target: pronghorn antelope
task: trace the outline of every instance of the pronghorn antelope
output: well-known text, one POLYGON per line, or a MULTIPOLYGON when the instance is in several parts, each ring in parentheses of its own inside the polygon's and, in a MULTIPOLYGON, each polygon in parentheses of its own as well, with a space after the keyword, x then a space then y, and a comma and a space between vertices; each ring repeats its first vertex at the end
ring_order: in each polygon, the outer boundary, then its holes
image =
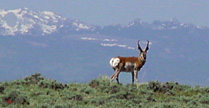
POLYGON ((110 64, 111 66, 114 70, 114 74, 112 75, 110 81, 112 82, 116 77, 117 83, 119 83, 119 79, 118 79, 120 71, 121 72, 131 72, 132 74, 132 83, 134 83, 134 75, 137 83, 137 87, 138 85, 138 71, 140 71, 140 70, 145 63, 146 61, 146 54, 149 48, 149 41, 147 41, 147 45, 145 49, 143 51, 141 48, 139 44, 139 39, 138 41, 138 50, 140 51, 140 55, 139 53, 138 57, 120 57, 120 56, 112 58, 110 61, 110 64))

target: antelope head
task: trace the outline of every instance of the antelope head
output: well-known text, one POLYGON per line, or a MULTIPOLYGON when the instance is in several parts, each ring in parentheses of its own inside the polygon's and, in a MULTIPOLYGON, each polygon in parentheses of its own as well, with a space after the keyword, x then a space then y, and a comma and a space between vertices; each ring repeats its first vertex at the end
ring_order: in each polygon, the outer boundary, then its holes
POLYGON ((142 48, 140 46, 139 41, 138 39, 138 49, 140 52, 139 56, 137 57, 143 61, 146 61, 146 55, 149 48, 149 41, 147 41, 147 45, 145 49, 143 51, 142 48))

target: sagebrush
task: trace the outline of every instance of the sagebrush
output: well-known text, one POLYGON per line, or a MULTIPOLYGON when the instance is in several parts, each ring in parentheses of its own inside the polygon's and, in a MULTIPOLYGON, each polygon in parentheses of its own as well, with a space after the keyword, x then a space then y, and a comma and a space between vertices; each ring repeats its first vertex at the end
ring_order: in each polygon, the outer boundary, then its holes
POLYGON ((34 74, 21 80, 17 80, 10 82, 0 82, 0 107, 7 107, 18 108, 22 107, 27 108, 79 108, 77 107, 94 108, 96 107, 101 108, 147 108, 198 108, 196 107, 209 108, 209 87, 198 87, 200 86, 193 87, 186 85, 182 85, 175 82, 171 82, 161 83, 157 81, 152 81, 145 84, 141 84, 137 89, 136 85, 128 84, 124 85, 118 84, 114 82, 110 84, 109 78, 105 76, 93 80, 88 83, 74 83, 64 84, 51 79, 47 79, 43 77, 38 73, 34 74))

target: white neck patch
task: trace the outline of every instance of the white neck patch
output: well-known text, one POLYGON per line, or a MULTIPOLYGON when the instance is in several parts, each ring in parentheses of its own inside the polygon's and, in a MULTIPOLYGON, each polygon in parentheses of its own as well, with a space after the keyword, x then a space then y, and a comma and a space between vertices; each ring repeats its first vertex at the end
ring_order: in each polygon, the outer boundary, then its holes
POLYGON ((143 55, 141 53, 140 57, 143 62, 145 60, 143 55))

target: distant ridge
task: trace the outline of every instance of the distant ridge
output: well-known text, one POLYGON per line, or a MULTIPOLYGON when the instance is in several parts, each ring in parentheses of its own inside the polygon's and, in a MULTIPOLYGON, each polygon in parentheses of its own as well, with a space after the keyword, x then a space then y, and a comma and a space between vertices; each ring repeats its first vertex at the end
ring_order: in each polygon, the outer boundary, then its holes
POLYGON ((118 32, 122 30, 134 28, 140 26, 144 28, 148 28, 154 30, 172 30, 185 28, 196 29, 209 29, 206 27, 200 26, 196 26, 192 24, 182 23, 180 22, 176 19, 172 19, 168 21, 154 21, 154 22, 150 24, 142 21, 143 20, 137 19, 135 20, 126 25, 112 25, 101 27, 88 24, 81 22, 78 20, 71 20, 67 18, 61 16, 53 12, 49 11, 34 11, 27 8, 21 8, 23 9, 5 10, 0 10, 0 34, 5 36, 10 35, 10 36, 21 35, 37 35, 41 36, 59 33, 60 32, 68 34, 77 33, 101 33, 105 32, 108 28, 112 28, 114 30, 118 31, 118 32))

